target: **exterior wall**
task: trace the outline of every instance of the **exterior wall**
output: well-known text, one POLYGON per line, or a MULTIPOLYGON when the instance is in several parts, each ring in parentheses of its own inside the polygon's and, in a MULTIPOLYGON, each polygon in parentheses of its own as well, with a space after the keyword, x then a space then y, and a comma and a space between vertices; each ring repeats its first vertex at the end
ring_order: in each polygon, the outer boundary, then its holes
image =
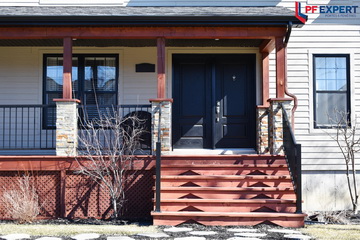
MULTIPOLYGON (((332 211, 348 209, 352 209, 351 201, 346 178, 345 171, 331 171, 333 170, 319 171, 314 170, 310 171, 303 171, 302 177, 303 189, 303 209, 308 212, 311 211, 332 211)), ((360 181, 360 177, 358 174, 358 182, 360 181)))
MULTIPOLYGON (((0 104, 42 104, 42 88, 43 82, 42 78, 43 60, 43 54, 48 53, 62 53, 61 48, 21 47, 0 47, 0 104)), ((156 98, 157 84, 157 80, 156 73, 135 73, 135 64, 140 63, 156 63, 156 48, 146 47, 148 48, 74 48, 73 54, 80 53, 112 53, 119 54, 119 68, 120 72, 119 77, 119 104, 149 104, 149 98, 156 98)))

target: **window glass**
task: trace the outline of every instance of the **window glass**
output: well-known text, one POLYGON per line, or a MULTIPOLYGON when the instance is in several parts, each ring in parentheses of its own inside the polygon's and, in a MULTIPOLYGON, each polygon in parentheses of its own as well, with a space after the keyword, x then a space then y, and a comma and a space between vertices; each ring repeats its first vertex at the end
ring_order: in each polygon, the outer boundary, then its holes
MULTIPOLYGON (((101 105, 117 105, 117 90, 118 62, 118 57, 115 55, 74 55, 72 62, 72 79, 73 95, 75 99, 80 99, 82 105, 99 105, 93 109, 101 108, 101 105)), ((63 80, 63 59, 61 55, 44 55, 44 82, 45 86, 44 99, 44 104, 54 104, 53 99, 58 98, 62 98, 63 80)), ((47 126, 53 126, 53 120, 49 120, 47 126)), ((48 111, 48 115, 53 112, 48 111)))
MULTIPOLYGON (((335 124, 335 119, 339 119, 338 113, 344 113, 349 114, 350 111, 349 96, 349 55, 314 55, 314 82, 315 96, 314 100, 315 118, 315 127, 330 127, 335 124)), ((343 125, 347 125, 345 121, 343 125)))

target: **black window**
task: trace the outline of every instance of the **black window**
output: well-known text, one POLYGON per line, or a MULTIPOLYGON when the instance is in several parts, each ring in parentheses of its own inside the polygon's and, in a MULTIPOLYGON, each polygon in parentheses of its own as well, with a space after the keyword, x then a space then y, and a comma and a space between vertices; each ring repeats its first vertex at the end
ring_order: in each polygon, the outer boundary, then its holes
MULTIPOLYGON (((87 106, 91 105, 104 106, 108 106, 117 105, 118 73, 118 56, 108 54, 104 55, 96 54, 90 55, 73 55, 72 62, 72 75, 73 97, 80 100, 82 105, 87 106)), ((52 99, 62 98, 63 78, 62 80, 63 70, 63 60, 62 55, 44 55, 44 95, 43 103, 49 105, 55 105, 52 99)), ((45 123, 47 127, 54 127, 55 125, 54 108, 48 108, 46 116, 45 123)), ((93 108, 95 111, 96 107, 93 108)))
MULTIPOLYGON (((331 127, 335 124, 334 120, 338 118, 337 114, 342 113, 348 114, 348 119, 350 115, 350 82, 349 55, 341 54, 337 55, 321 54, 317 55, 314 55, 313 64, 314 62, 314 112, 315 128, 326 128, 331 127)), ((344 126, 347 124, 344 121, 344 126)))

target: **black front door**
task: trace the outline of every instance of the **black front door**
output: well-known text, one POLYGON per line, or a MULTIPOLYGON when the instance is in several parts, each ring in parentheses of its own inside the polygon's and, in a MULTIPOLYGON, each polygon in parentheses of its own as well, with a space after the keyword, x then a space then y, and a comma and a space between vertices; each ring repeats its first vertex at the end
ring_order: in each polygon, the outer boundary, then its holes
POLYGON ((173 69, 174 73, 173 78, 173 96, 174 100, 173 109, 173 144, 174 148, 253 148, 255 144, 255 54, 175 54, 173 57, 173 69))

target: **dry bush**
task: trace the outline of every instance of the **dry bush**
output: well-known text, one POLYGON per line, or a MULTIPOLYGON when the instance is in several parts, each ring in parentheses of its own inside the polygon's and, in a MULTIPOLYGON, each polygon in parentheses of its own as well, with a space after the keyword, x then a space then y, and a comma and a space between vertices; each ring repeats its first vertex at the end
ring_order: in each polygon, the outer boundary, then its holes
POLYGON ((3 203, 7 213, 11 218, 21 223, 28 223, 33 222, 35 218, 39 215, 40 211, 39 198, 35 188, 32 183, 29 175, 25 175, 19 179, 16 183, 9 187, 4 187, 4 192, 1 200, 3 203))
POLYGON ((129 170, 134 170, 133 165, 136 158, 135 154, 140 145, 141 137, 144 133, 142 126, 143 121, 135 114, 130 114, 124 117, 120 113, 114 109, 107 109, 103 111, 98 110, 98 117, 87 121, 80 119, 83 133, 79 138, 79 144, 84 147, 80 152, 80 156, 76 157, 80 170, 76 172, 89 177, 109 193, 113 210, 113 217, 117 218, 121 217, 121 211, 126 200, 125 191, 127 184, 132 177, 129 170))
POLYGON ((319 212, 311 213, 309 212, 308 214, 310 219, 320 222, 326 223, 329 224, 350 224, 350 222, 348 214, 346 211, 323 211, 319 212))

